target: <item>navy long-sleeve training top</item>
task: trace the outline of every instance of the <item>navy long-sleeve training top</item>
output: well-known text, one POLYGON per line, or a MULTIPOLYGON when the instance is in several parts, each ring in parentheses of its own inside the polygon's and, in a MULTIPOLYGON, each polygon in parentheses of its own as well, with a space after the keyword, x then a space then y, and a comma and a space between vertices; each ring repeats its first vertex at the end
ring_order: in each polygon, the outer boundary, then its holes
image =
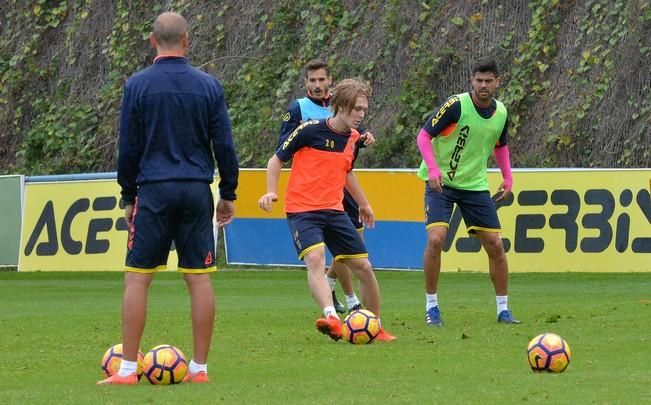
POLYGON ((156 181, 179 180, 196 180, 213 182, 216 158, 220 178, 219 187, 221 199, 235 200, 238 181, 239 167, 231 131, 231 124, 221 84, 216 78, 195 68, 184 57, 161 57, 153 65, 131 76, 126 83, 121 107, 119 141, 118 170, 118 182, 122 188, 122 197, 125 203, 134 203, 138 185, 156 181))

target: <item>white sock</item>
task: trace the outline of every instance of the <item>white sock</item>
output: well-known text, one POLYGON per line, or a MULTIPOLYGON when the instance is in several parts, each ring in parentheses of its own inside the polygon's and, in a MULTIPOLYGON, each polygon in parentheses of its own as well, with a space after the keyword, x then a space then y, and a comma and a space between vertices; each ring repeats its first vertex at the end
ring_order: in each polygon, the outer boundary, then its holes
POLYGON ((192 358, 189 365, 189 370, 188 370, 191 374, 195 374, 199 372, 203 372, 207 373, 207 364, 200 364, 195 362, 192 358))
POLYGON ((437 307, 438 305, 438 300, 437 293, 431 294, 426 293, 426 310, 427 312, 430 308, 437 307))
POLYGON ((335 306, 325 306, 327 307, 323 308, 323 314, 325 318, 330 317, 328 316, 333 316, 339 319, 339 318, 334 307, 335 306))
POLYGON ((137 372, 137 365, 138 365, 137 361, 135 362, 129 361, 122 359, 118 373, 119 377, 125 377, 137 372))
POLYGON ((353 294, 349 296, 350 295, 345 295, 346 299, 347 306, 349 309, 352 308, 360 303, 355 293, 353 291, 353 294))
POLYGON ((506 295, 504 296, 496 296, 497 311, 497 315, 498 314, 504 310, 508 310, 508 296, 506 295))
POLYGON ((330 277, 326 275, 326 279, 330 287, 331 291, 334 291, 335 289, 337 279, 335 278, 330 278, 330 277))

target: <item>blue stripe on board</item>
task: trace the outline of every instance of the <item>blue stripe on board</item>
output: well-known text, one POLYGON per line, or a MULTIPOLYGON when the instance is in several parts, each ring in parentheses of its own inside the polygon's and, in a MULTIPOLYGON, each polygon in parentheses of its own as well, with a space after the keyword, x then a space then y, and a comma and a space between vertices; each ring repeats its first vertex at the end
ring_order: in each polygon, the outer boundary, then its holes
MULTIPOLYGON (((288 226, 285 219, 268 219, 236 218, 226 229, 226 243, 228 263, 239 264, 274 265, 303 265, 298 260, 288 226)), ((422 257, 426 239, 426 232, 422 222, 383 221, 376 223, 375 229, 368 229, 363 232, 373 267, 382 268, 422 269, 422 257)))
POLYGON ((114 181, 117 177, 117 172, 104 172, 102 173, 89 173, 77 174, 55 175, 48 175, 26 176, 25 180, 27 184, 28 183, 53 182, 68 181, 100 180, 113 179, 114 181))
MULTIPOLYGON (((25 182, 28 183, 56 182, 71 181, 102 180, 117 180, 117 172, 112 172, 85 173, 75 174, 51 175, 41 175, 25 176, 25 182)), ((215 176, 217 176, 219 172, 215 171, 215 176)))

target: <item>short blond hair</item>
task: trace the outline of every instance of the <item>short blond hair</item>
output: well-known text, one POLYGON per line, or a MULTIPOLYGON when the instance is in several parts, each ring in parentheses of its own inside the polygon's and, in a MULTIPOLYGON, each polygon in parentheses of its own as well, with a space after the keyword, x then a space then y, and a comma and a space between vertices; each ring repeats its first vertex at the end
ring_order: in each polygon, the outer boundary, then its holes
POLYGON ((372 93, 371 87, 368 82, 358 79, 352 79, 344 79, 337 83, 332 92, 331 103, 331 107, 333 111, 333 115, 335 115, 340 111, 351 111, 355 106, 356 101, 358 96, 363 96, 369 99, 372 93))

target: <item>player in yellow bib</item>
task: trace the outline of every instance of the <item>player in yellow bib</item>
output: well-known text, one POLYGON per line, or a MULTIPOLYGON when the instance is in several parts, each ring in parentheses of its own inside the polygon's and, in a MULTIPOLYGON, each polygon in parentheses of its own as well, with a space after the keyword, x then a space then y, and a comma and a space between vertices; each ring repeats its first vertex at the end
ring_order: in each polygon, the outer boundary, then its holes
POLYGON ((417 137, 418 148, 423 158, 417 175, 425 181, 425 201, 427 242, 423 257, 426 297, 426 324, 432 326, 442 326, 442 320, 438 303, 438 281, 441 265, 441 256, 454 206, 458 205, 470 235, 478 237, 488 256, 490 276, 496 293, 497 319, 499 323, 514 324, 521 323, 513 317, 508 307, 508 264, 500 234, 501 228, 494 203, 488 190, 487 171, 487 162, 492 153, 501 171, 503 179, 497 201, 510 197, 513 182, 507 140, 507 111, 504 105, 493 97, 500 83, 498 66, 492 59, 479 59, 473 64, 471 79, 472 88, 470 92, 452 96, 427 120, 417 137))

